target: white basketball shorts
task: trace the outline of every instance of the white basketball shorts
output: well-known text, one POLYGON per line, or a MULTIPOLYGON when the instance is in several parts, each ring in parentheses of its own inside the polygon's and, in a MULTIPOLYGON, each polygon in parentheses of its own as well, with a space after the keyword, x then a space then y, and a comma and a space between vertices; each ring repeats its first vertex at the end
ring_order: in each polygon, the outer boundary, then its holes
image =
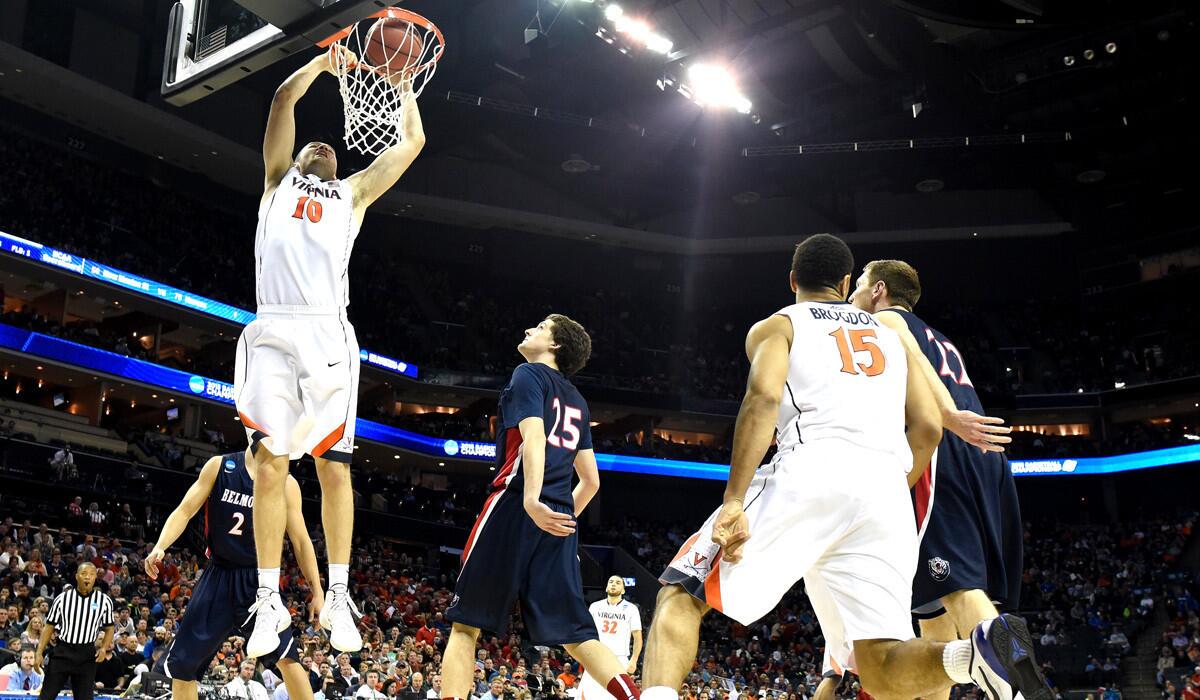
POLYGON ((839 672, 853 667, 853 641, 863 639, 909 640, 914 636, 910 613, 912 582, 917 562, 918 542, 915 520, 906 480, 907 465, 894 453, 865 448, 836 438, 798 445, 757 470, 744 501, 751 535, 744 545, 742 558, 736 565, 725 561, 711 537, 716 511, 684 545, 659 579, 665 584, 678 584, 711 607, 747 626, 771 611, 798 580, 803 579, 826 641, 832 668, 839 672))
MULTIPOLYGON (((580 683, 579 692, 579 700, 618 700, 611 695, 606 688, 585 669, 580 683)), ((629 659, 627 656, 618 656, 618 660, 623 670, 628 667, 629 659)))
POLYGON ((353 329, 341 308, 294 306, 260 306, 255 320, 243 330, 237 347, 235 377, 235 397, 238 413, 252 445, 260 443, 274 455, 298 459, 304 454, 349 464, 352 458, 359 375, 359 349, 353 329), (302 435, 295 431, 303 416, 312 419, 312 428, 302 435))

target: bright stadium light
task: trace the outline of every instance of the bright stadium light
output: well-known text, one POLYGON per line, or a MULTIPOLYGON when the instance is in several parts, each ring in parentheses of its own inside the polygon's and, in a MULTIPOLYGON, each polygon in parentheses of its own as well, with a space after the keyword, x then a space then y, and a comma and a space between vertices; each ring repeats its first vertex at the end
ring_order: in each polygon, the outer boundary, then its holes
POLYGON ((741 94, 732 75, 723 67, 698 62, 688 68, 688 90, 684 93, 701 106, 712 106, 732 108, 741 113, 748 114, 752 107, 750 100, 741 94))
POLYGON ((614 21, 614 22, 623 16, 623 9, 618 5, 610 4, 605 7, 605 17, 610 21, 614 21))
POLYGON ((646 40, 646 46, 648 50, 663 54, 669 54, 673 47, 673 42, 669 39, 661 35, 655 34, 651 34, 646 40))

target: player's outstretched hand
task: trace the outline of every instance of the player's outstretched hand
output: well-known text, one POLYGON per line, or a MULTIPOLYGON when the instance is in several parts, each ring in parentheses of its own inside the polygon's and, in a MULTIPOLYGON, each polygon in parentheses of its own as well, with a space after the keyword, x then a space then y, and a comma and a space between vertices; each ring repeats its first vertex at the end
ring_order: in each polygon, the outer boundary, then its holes
POLYGON ((633 658, 629 663, 626 669, 626 673, 632 677, 637 669, 637 660, 633 658))
POLYGON ((722 558, 730 563, 737 563, 742 558, 742 548, 744 544, 750 537, 748 519, 744 513, 742 503, 738 501, 730 501, 722 506, 714 523, 712 533, 712 541, 722 547, 722 558))
POLYGON ((1004 445, 1011 443, 1011 427, 1003 426, 1004 420, 996 417, 983 416, 968 410, 957 410, 951 413, 944 427, 967 442, 985 452, 1005 452, 1004 445))
POLYGON ((165 552, 156 546, 144 561, 144 566, 145 570, 152 580, 157 580, 159 571, 158 566, 165 556, 165 552))
POLYGON ((565 537, 575 533, 575 519, 569 514, 556 512, 545 504, 539 501, 525 501, 525 510, 539 528, 555 536, 565 537))

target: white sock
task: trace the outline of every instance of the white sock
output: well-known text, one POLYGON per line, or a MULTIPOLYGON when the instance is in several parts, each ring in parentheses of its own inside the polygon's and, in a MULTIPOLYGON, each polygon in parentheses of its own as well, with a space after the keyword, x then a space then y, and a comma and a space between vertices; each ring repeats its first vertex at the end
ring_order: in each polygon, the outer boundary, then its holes
POLYGON ((644 700, 679 700, 678 690, 667 686, 655 686, 642 690, 641 697, 644 700))
POLYGON ((955 683, 966 684, 973 682, 970 673, 970 664, 972 653, 972 646, 970 640, 958 640, 947 643, 943 652, 943 663, 946 673, 955 683))
POLYGON ((329 564, 328 571, 328 584, 331 589, 335 586, 339 584, 343 586, 348 586, 348 574, 349 564, 329 564))
POLYGON ((280 585, 281 569, 278 567, 274 568, 258 568, 258 585, 260 589, 265 588, 277 593, 280 591, 280 585))

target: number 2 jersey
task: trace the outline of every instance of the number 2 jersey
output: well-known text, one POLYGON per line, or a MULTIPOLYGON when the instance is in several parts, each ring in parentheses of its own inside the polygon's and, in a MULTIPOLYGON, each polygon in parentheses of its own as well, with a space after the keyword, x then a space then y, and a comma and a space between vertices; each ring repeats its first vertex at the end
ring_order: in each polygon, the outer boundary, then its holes
POLYGON ((342 308, 348 306, 348 263, 360 226, 354 215, 351 187, 341 180, 322 181, 315 175, 304 175, 293 166, 284 176, 275 190, 260 207, 255 243, 256 275, 256 297, 259 306, 272 305, 342 308))
POLYGON ((874 318, 872 314, 842 302, 803 302, 786 307, 776 313, 791 319, 793 331, 788 374, 775 429, 779 455, 806 443, 833 438, 838 438, 862 447, 895 453, 908 470, 911 466, 911 452, 905 437, 905 411, 907 388, 907 360, 899 336, 874 318))
POLYGON ((244 451, 221 455, 217 477, 204 508, 204 523, 207 554, 213 563, 224 568, 257 568, 253 526, 253 481, 246 468, 244 451))
POLYGON ((508 385, 502 390, 499 403, 497 437, 497 475, 491 484, 494 490, 510 488, 519 495, 524 487, 524 473, 521 468, 523 442, 519 426, 521 421, 530 417, 543 418, 546 437, 544 474, 541 500, 569 507, 573 506, 572 483, 575 456, 580 449, 592 449, 589 409, 578 389, 559 371, 540 363, 525 363, 516 368, 508 385))

